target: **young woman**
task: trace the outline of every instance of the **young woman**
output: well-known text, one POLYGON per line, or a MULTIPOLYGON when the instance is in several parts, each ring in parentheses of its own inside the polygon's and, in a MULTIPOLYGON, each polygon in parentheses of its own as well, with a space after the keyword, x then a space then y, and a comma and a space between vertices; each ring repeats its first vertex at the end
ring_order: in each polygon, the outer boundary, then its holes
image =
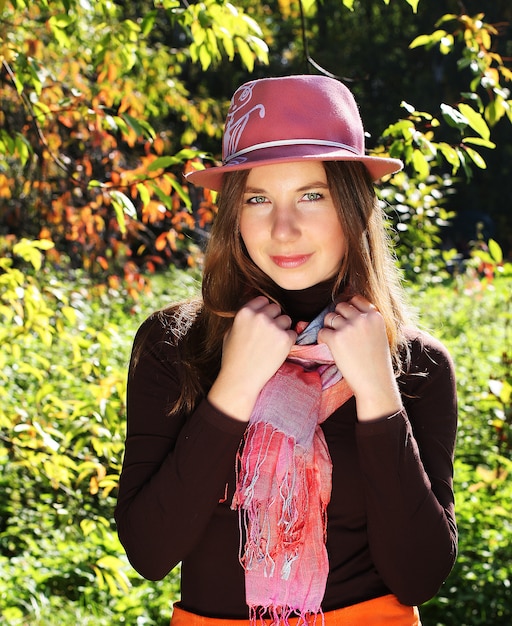
POLYGON ((135 338, 128 384, 128 420, 126 446, 116 517, 120 538, 134 567, 147 579, 161 579, 181 561, 181 601, 174 606, 172 626, 247 624, 308 624, 419 625, 418 605, 434 596, 453 566, 457 543, 452 477, 456 421, 456 396, 452 362, 444 347, 409 321, 372 182, 401 168, 400 160, 365 156, 363 126, 352 94, 338 81, 317 75, 255 80, 237 89, 226 120, 222 165, 188 174, 190 182, 220 191, 217 215, 206 252, 201 300, 172 306, 149 317, 135 338))

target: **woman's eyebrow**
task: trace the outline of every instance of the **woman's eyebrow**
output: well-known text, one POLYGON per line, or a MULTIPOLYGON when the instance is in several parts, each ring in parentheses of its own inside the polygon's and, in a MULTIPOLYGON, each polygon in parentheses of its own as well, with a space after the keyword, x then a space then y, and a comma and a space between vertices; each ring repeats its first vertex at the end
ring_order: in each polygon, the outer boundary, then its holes
MULTIPOLYGON (((329 185, 324 181, 313 181, 301 186, 294 191, 298 192, 302 192, 307 191, 313 188, 319 188, 328 189, 329 185)), ((263 188, 250 187, 246 187, 244 193, 247 194, 264 194, 269 192, 263 188)))
POLYGON ((329 186, 327 182, 323 181, 313 181, 313 182, 306 184, 297 189, 297 191, 306 191, 312 188, 323 188, 328 189, 329 186))
POLYGON ((246 187, 244 191, 245 194, 262 194, 266 193, 266 190, 262 188, 248 187, 246 187))

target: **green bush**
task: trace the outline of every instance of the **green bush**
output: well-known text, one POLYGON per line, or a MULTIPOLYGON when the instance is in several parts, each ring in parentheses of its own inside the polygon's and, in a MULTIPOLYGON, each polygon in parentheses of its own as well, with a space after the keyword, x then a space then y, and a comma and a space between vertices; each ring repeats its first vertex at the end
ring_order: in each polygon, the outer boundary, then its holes
MULTIPOLYGON (((0 487, 3 497, 0 502, 0 623, 19 624, 134 623, 160 624, 169 619, 171 599, 176 596, 177 576, 157 585, 142 580, 129 566, 117 537, 112 515, 124 444, 125 420, 124 400, 126 371, 133 334, 146 312, 121 285, 109 288, 92 283, 78 274, 58 276, 42 267, 41 242, 22 241, 0 260, 0 487)), ((192 278, 170 273, 170 298, 182 297, 192 278)), ((146 307, 156 304, 147 298, 146 307)))
POLYGON ((455 361, 458 383, 459 405, 459 429, 455 470, 456 507, 459 530, 459 555, 454 569, 438 595, 421 609, 424 626, 509 626, 512 622, 511 586, 512 538, 512 295, 512 266, 498 267, 502 272, 495 277, 496 265, 485 251, 474 253, 474 261, 463 275, 456 278, 450 288, 440 287, 413 294, 423 320, 448 346, 455 361), (494 265, 493 273, 485 272, 489 278, 482 278, 482 271, 494 265))
MULTIPOLYGON (((116 534, 113 513, 125 431, 125 380, 130 348, 137 327, 151 310, 198 290, 196 276, 174 270, 151 279, 151 290, 142 287, 135 291, 112 278, 108 286, 93 283, 82 274, 60 274, 45 267, 41 250, 47 244, 23 241, 14 247, 0 240, 3 257, 0 261, 0 493, 0 623, 11 626, 144 624, 168 625, 172 601, 179 593, 178 571, 158 583, 145 581, 130 568, 116 534)), ((459 384, 460 422, 455 477, 461 552, 454 570, 436 598, 420 608, 424 626, 498 626, 512 623, 509 565, 512 561, 512 440, 511 375, 512 271, 488 251, 481 249, 464 272, 449 284, 411 290, 411 299, 420 312, 424 326, 444 341, 454 357, 459 384)))

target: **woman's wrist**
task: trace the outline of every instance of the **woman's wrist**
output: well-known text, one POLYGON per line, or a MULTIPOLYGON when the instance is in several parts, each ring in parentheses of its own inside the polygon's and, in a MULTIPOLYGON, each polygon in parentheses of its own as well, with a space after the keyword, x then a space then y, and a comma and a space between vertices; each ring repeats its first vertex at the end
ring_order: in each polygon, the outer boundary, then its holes
POLYGON ((218 410, 233 418, 244 422, 248 422, 256 401, 258 395, 243 389, 239 389, 234 384, 226 385, 219 376, 212 386, 207 396, 208 401, 218 410))
POLYGON ((373 421, 389 417, 398 413, 403 409, 402 400, 396 384, 389 388, 382 390, 368 390, 359 396, 355 394, 356 400, 356 409, 359 422, 367 421, 373 421))

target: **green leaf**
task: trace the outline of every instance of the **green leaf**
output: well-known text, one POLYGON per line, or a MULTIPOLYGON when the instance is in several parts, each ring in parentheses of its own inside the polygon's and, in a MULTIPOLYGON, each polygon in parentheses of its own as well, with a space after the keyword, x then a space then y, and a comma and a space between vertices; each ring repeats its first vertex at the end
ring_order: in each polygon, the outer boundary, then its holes
POLYGON ((98 567, 115 571, 116 570, 125 568, 125 563, 117 557, 112 555, 107 555, 100 558, 96 563, 98 567))
POLYGON ((139 120, 130 115, 126 113, 122 113, 122 118, 130 128, 132 128, 138 136, 145 136, 149 138, 155 138, 156 134, 153 128, 149 123, 144 120, 139 120))
POLYGON ((129 131, 129 127, 125 120, 122 117, 118 116, 106 116, 106 119, 111 118, 117 129, 123 133, 123 134, 127 134, 129 131))
POLYGON ((465 150, 471 159, 475 164, 475 165, 481 169, 486 169, 487 167, 486 163, 482 156, 476 151, 466 146, 465 145, 465 150))
POLYGON ((446 143, 442 142, 437 145, 438 149, 442 154, 446 160, 452 167, 452 173, 455 173, 458 169, 460 165, 459 157, 457 151, 453 147, 446 143))
POLYGON ((481 114, 476 111, 470 106, 464 103, 460 103, 458 107, 462 115, 467 119, 470 126, 476 132, 484 139, 488 140, 490 136, 490 130, 481 114))
POLYGON ((60 47, 68 50, 71 46, 71 41, 68 36, 65 30, 71 22, 68 15, 62 15, 60 16, 54 16, 49 18, 48 23, 52 30, 54 36, 60 47))
POLYGON ((265 41, 258 37, 253 36, 249 36, 248 39, 255 54, 258 60, 268 65, 268 55, 269 49, 265 41))
POLYGON ((32 147, 28 141, 24 136, 19 133, 18 132, 14 140, 14 147, 22 165, 26 164, 32 151, 32 147))
POLYGON ((254 57, 253 53, 248 45, 245 40, 237 36, 236 39, 237 49, 243 63, 249 72, 252 72, 254 68, 254 57))
POLYGON ((126 234, 126 223, 125 216, 127 215, 133 219, 137 219, 137 214, 136 209, 131 200, 123 193, 117 190, 110 191, 110 196, 112 201, 112 205, 114 209, 119 227, 122 234, 126 234))
POLYGON ((458 20, 459 19, 459 15, 455 14, 445 14, 436 22, 435 26, 437 27, 441 25, 443 23, 450 21, 458 20))
POLYGON ((37 119, 40 124, 44 124, 46 120, 47 116, 51 116, 51 112, 48 106, 44 102, 38 101, 33 104, 33 109, 37 119))
POLYGON ((55 244, 51 241, 43 239, 41 240, 34 240, 30 242, 32 246, 41 250, 47 250, 51 249, 55 247, 55 244))
POLYGON ((447 123, 451 126, 462 130, 467 127, 469 123, 467 119, 461 112, 454 108, 449 105, 442 103, 440 107, 444 118, 447 123))
POLYGON ((173 189, 177 192, 181 199, 188 209, 192 208, 191 207, 191 201, 189 196, 175 178, 168 176, 163 177, 170 183, 173 189))
POLYGON ((185 148, 176 153, 175 157, 181 162, 185 162, 185 161, 197 158, 211 158, 211 156, 203 151, 187 148, 185 148))
POLYGON ((467 143, 477 145, 488 148, 493 149, 497 146, 491 141, 486 140, 479 137, 465 137, 462 141, 462 143, 467 144, 467 143))
POLYGON ((73 307, 69 306, 63 306, 61 310, 61 311, 63 315, 68 321, 71 325, 75 324, 77 320, 77 312, 73 307))
POLYGON ((172 200, 170 196, 163 192, 160 188, 158 184, 153 182, 154 183, 151 183, 154 192, 164 205, 165 206, 170 210, 172 210, 172 200))
POLYGON ((211 55, 213 60, 216 61, 220 60, 221 56, 219 51, 217 39, 213 30, 209 28, 206 32, 207 36, 207 44, 211 55))
POLYGON ((59 14, 51 17, 48 21, 50 25, 55 28, 62 29, 66 29, 75 22, 75 18, 67 14, 59 14))
POLYGON ((412 162, 413 166, 416 171, 421 179, 425 179, 428 175, 430 171, 430 167, 428 162, 423 153, 420 150, 416 149, 413 151, 412 162))
POLYGON ((242 17, 243 22, 247 23, 249 27, 250 31, 251 31, 261 37, 263 36, 263 33, 259 25, 254 19, 249 16, 245 14, 242 17))
POLYGON ((411 49, 422 46, 425 46, 431 43, 432 39, 429 35, 424 34, 417 37, 409 44, 409 48, 411 49))
POLYGON ((235 50, 232 35, 228 32, 222 32, 222 43, 224 47, 226 54, 230 61, 233 60, 235 54, 235 50))
POLYGON ((500 246, 494 239, 490 239, 488 243, 489 251, 493 260, 498 264, 501 264, 503 261, 503 254, 502 250, 500 246))
POLYGON ((31 264, 37 270, 41 269, 43 256, 39 250, 47 250, 54 247, 53 242, 46 240, 36 240, 34 241, 23 238, 13 246, 13 253, 31 264))
POLYGON ((84 519, 80 521, 80 526, 85 537, 86 537, 95 531, 97 527, 96 522, 90 519, 84 519))
POLYGON ((403 136, 405 140, 410 140, 415 129, 415 127, 411 120, 399 120, 399 121, 391 125, 384 131, 383 136, 391 136, 395 137, 397 136, 403 136))
POLYGON ((439 41, 440 51, 442 54, 446 55, 450 53, 452 49, 454 44, 454 40, 453 35, 449 34, 447 34, 439 41))
POLYGON ((136 187, 139 193, 139 196, 144 207, 145 207, 149 204, 150 200, 150 194, 148 189, 145 184, 141 183, 137 183, 136 187))
POLYGON ((472 170, 469 163, 468 164, 468 159, 465 157, 469 156, 466 150, 460 149, 458 147, 457 152, 459 156, 460 163, 469 181, 472 177, 472 170))
POLYGON ((512 122, 511 112, 511 108, 508 104, 506 100, 498 97, 493 100, 489 102, 485 109, 485 117, 488 121, 491 126, 493 126, 503 117, 508 114, 512 122))
POLYGON ((183 161, 175 156, 163 156, 156 159, 148 166, 147 171, 152 172, 161 169, 165 169, 171 166, 171 165, 175 165, 183 161))
POLYGON ((155 23, 155 20, 157 15, 157 11, 150 11, 143 16, 140 27, 142 37, 147 37, 152 30, 155 23))
POLYGON ((212 63, 213 59, 211 54, 205 45, 201 45, 198 50, 198 55, 203 71, 206 71, 212 63))

